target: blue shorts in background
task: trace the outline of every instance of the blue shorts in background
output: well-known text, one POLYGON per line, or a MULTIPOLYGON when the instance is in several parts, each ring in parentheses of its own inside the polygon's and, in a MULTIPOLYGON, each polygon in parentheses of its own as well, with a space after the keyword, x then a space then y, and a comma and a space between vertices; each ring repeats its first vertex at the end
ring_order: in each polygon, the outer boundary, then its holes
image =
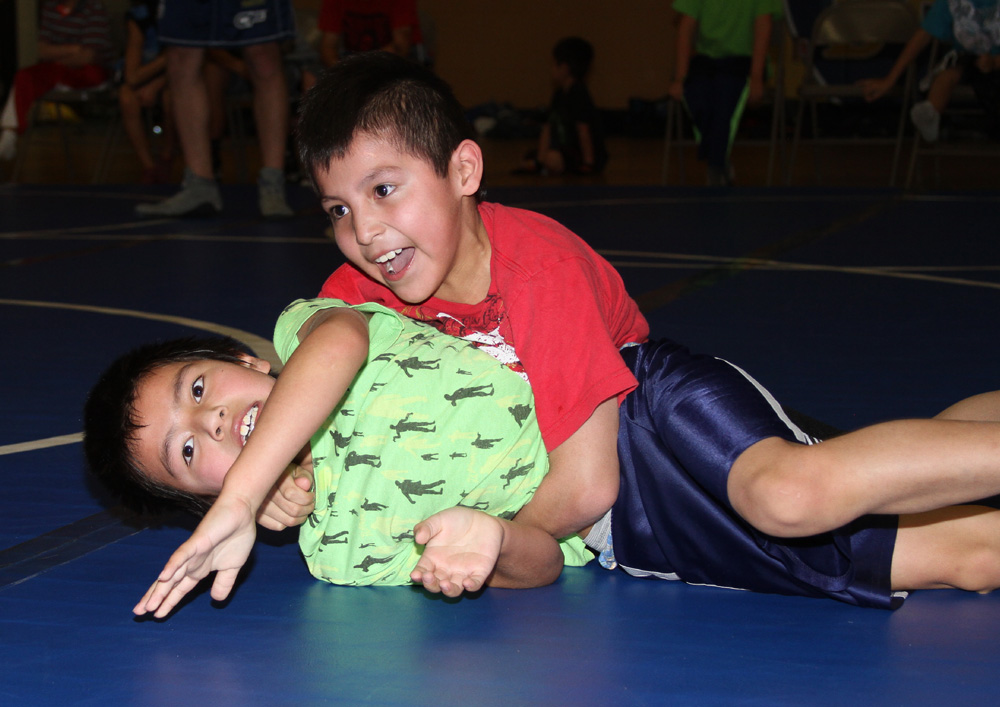
POLYGON ((290 0, 160 0, 159 37, 161 42, 168 45, 217 48, 234 48, 270 42, 280 42, 293 38, 295 33, 294 17, 290 0))

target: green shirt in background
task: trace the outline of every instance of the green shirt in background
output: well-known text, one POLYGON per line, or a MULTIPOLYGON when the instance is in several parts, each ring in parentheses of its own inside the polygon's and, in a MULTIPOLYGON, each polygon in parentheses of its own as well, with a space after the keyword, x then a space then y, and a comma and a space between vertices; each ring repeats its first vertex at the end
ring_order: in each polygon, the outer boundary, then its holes
POLYGON ((783 13, 783 5, 781 0, 675 0, 673 7, 677 12, 694 17, 698 23, 696 35, 695 49, 697 53, 713 58, 721 58, 731 56, 751 56, 753 51, 754 33, 754 22, 759 15, 770 14, 779 19, 783 13))

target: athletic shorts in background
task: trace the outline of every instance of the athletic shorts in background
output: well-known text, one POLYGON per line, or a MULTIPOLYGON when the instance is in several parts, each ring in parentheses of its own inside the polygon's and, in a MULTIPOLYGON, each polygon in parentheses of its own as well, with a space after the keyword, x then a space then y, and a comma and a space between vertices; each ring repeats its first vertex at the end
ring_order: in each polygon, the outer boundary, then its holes
POLYGON ((161 0, 159 8, 159 40, 166 45, 197 47, 232 48, 291 39, 295 35, 294 17, 290 0, 161 0))

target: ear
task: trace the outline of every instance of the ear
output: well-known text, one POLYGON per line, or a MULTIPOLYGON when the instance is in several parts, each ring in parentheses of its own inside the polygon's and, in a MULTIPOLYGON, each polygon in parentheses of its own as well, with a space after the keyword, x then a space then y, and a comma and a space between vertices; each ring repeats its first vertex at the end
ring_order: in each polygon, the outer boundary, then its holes
POLYGON ((480 190, 484 169, 484 162, 481 148, 476 142, 470 139, 466 139, 460 143, 453 153, 451 161, 451 165, 456 182, 462 196, 475 196, 480 190))
POLYGON ((249 354, 240 353, 239 356, 241 364, 253 370, 266 374, 270 372, 271 366, 269 362, 265 360, 251 356, 249 354))

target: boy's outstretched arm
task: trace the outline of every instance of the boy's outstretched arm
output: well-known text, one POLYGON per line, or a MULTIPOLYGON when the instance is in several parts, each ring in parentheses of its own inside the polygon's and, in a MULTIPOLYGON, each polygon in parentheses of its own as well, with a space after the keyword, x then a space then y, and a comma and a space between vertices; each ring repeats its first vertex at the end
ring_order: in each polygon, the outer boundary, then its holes
POLYGON ((904 47, 890 71, 885 77, 873 79, 866 79, 859 82, 863 90, 865 100, 870 102, 879 99, 891 90, 906 69, 933 40, 933 36, 921 27, 915 33, 904 47))
POLYGON ((139 615, 151 612, 162 618, 203 578, 212 571, 219 570, 212 592, 213 599, 221 600, 227 597, 252 547, 255 536, 254 519, 260 506, 283 471, 305 446, 343 396, 367 357, 369 341, 366 316, 348 308, 319 311, 299 332, 300 345, 290 358, 268 397, 252 435, 226 476, 218 498, 188 541, 176 551, 159 577, 134 610, 139 615))
POLYGON ((477 591, 485 585, 510 588, 527 588, 547 585, 557 579, 563 566, 563 556, 558 544, 551 535, 537 528, 519 523, 507 521, 470 508, 458 506, 435 514, 414 527, 415 542, 425 546, 420 560, 411 575, 412 580, 421 584, 429 591, 455 598, 466 591, 477 591))
POLYGON ((600 404, 586 422, 572 435, 549 453, 550 468, 531 500, 515 517, 515 521, 544 530, 554 538, 568 537, 592 525, 609 510, 618 497, 619 471, 617 454, 618 408, 616 399, 612 398, 600 404))

